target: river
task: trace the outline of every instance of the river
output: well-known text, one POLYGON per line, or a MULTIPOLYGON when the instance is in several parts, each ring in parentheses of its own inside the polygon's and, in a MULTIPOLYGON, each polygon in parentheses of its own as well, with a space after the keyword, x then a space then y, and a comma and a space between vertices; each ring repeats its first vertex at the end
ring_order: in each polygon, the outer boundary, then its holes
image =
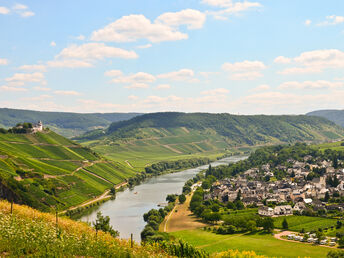
MULTIPOLYGON (((207 169, 209 165, 205 165, 195 168, 189 169, 174 173, 166 174, 146 179, 141 184, 136 186, 132 189, 127 189, 122 192, 118 192, 115 200, 110 200, 91 210, 80 218, 81 221, 91 222, 95 221, 97 212, 101 211, 103 215, 110 217, 110 222, 114 229, 118 230, 120 233, 120 238, 130 238, 130 234, 133 233, 135 241, 140 241, 140 234, 145 225, 143 218, 143 214, 154 208, 159 208, 158 203, 166 203, 165 197, 169 194, 182 194, 182 188, 187 180, 193 178, 196 174, 202 170, 207 169)), ((213 167, 232 163, 247 158, 242 156, 233 156, 210 163, 213 167)))

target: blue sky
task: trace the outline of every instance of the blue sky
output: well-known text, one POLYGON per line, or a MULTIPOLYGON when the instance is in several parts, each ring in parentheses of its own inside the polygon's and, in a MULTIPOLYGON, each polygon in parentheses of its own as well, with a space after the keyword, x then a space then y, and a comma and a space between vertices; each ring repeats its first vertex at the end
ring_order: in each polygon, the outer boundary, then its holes
POLYGON ((333 108, 342 109, 344 94, 344 1, 255 0, 247 1, 225 0, 167 0, 89 1, 85 0, 65 1, 0 1, 0 107, 79 112, 131 112, 180 111, 225 112, 245 114, 299 114, 318 109, 333 108))

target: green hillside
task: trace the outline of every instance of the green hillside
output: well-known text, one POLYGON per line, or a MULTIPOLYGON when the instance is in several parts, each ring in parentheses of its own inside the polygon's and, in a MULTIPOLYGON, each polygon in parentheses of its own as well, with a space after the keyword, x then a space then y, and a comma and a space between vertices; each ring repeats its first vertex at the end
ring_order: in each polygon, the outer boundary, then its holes
POLYGON ((115 122, 130 119, 140 114, 138 113, 92 113, 86 114, 62 112, 48 112, 25 110, 2 108, 0 108, 0 127, 14 127, 17 123, 28 122, 35 122, 42 120, 45 126, 49 127, 58 133, 67 137, 77 136, 87 131, 97 128, 104 128, 108 126, 113 122, 115 122))
POLYGON ((129 177, 135 175, 135 172, 129 167, 102 159, 99 155, 87 148, 79 145, 49 130, 32 134, 24 134, 0 133, 0 198, 14 199, 17 203, 23 203, 35 208, 42 210, 47 210, 56 205, 61 209, 65 209, 72 206, 82 203, 90 199, 103 194, 105 190, 110 189, 115 185, 120 183, 129 177))
POLYGON ((316 111, 313 111, 306 114, 306 115, 311 116, 316 116, 325 118, 339 125, 344 127, 344 110, 320 110, 316 111))
POLYGON ((106 132, 92 131, 76 139, 110 159, 121 162, 136 169, 140 169, 148 164, 155 163, 161 160, 173 160, 201 156, 217 156, 229 152, 246 151, 254 146, 261 145, 283 143, 290 143, 298 141, 320 142, 341 139, 344 134, 344 129, 323 118, 306 116, 241 116, 228 114, 186 113, 167 112, 142 115, 129 120, 112 123, 106 132))

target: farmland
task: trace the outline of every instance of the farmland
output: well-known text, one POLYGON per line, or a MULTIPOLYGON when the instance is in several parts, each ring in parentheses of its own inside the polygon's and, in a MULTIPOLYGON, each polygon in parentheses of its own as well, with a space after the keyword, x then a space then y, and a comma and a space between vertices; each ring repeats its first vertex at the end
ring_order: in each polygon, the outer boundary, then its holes
POLYGON ((265 255, 271 257, 317 257, 321 258, 326 256, 331 249, 325 247, 306 245, 302 243, 296 243, 283 241, 275 239, 271 234, 255 233, 257 234, 243 234, 221 235, 199 229, 192 230, 188 230, 173 232, 169 233, 178 239, 182 239, 187 242, 210 253, 219 252, 231 249, 238 249, 239 251, 250 250, 258 254, 265 255))

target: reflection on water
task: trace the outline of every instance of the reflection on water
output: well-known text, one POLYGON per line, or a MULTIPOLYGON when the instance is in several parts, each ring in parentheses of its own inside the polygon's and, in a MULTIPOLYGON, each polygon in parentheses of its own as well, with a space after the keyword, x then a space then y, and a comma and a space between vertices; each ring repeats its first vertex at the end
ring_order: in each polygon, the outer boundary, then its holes
MULTIPOLYGON (((154 208, 158 208, 157 204, 166 202, 165 199, 168 194, 181 194, 182 188, 187 180, 191 179, 200 171, 208 168, 208 164, 200 167, 185 170, 180 172, 162 175, 148 179, 132 189, 126 189, 125 191, 117 193, 116 199, 107 201, 99 206, 91 209, 85 214, 84 213, 80 220, 88 222, 93 222, 96 217, 96 212, 101 211, 103 215, 110 216, 110 221, 114 229, 119 230, 121 238, 129 238, 132 232, 136 241, 140 241, 140 233, 143 229, 145 225, 143 218, 143 214, 154 208)), ((231 163, 247 158, 242 156, 233 156, 211 163, 213 167, 231 163)))

